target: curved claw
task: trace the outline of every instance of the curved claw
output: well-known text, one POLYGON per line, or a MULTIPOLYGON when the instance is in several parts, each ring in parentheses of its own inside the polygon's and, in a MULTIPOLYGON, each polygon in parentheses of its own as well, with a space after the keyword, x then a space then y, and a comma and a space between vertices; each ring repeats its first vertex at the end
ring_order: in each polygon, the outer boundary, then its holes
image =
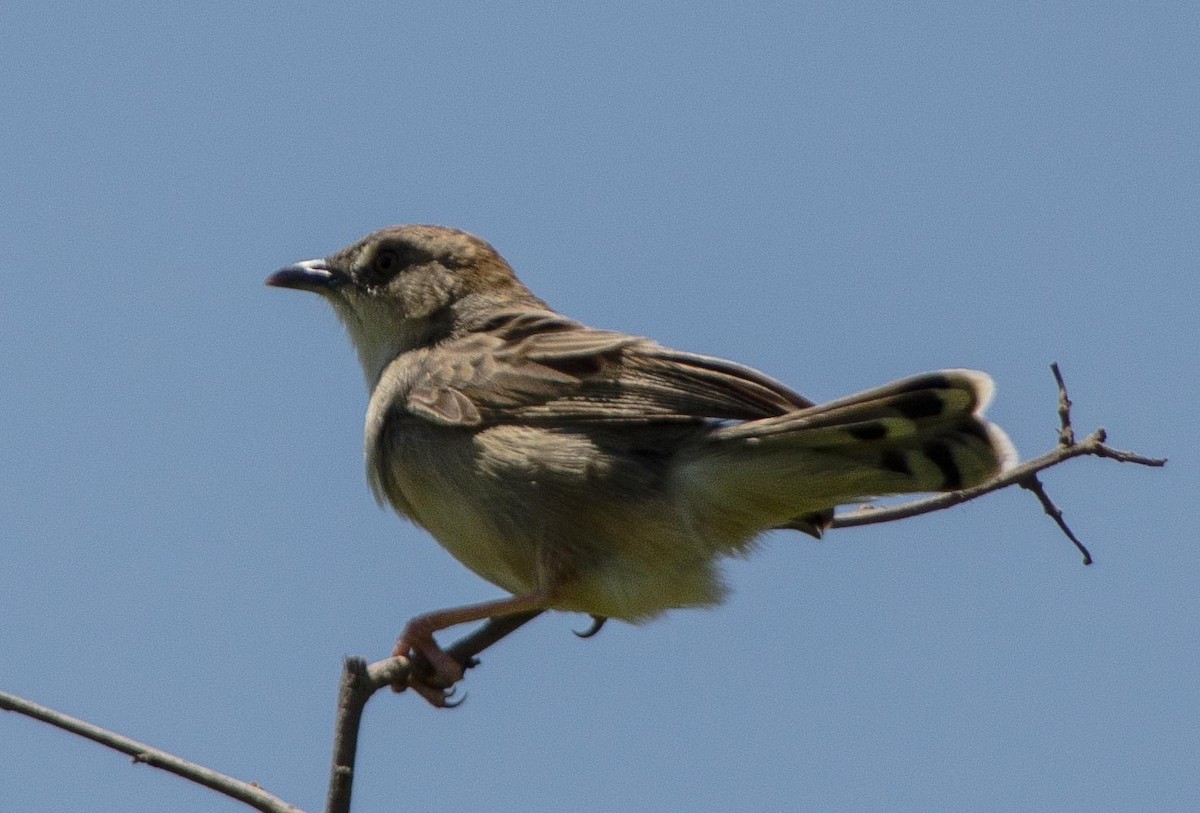
POLYGON ((411 682, 408 686, 435 708, 443 708, 448 709, 455 708, 462 704, 466 698, 465 693, 456 700, 450 700, 456 693, 456 689, 452 687, 447 689, 438 688, 425 683, 417 682, 411 682))
POLYGON ((391 690, 396 693, 402 693, 410 688, 431 705, 437 708, 453 709, 458 707, 466 700, 467 696, 465 692, 455 700, 451 700, 457 693, 457 686, 441 687, 412 675, 406 683, 391 683, 391 690))
POLYGON ((591 615, 592 623, 590 627, 584 631, 573 631, 574 634, 581 639, 591 638, 599 632, 608 620, 607 617, 595 615, 591 615))

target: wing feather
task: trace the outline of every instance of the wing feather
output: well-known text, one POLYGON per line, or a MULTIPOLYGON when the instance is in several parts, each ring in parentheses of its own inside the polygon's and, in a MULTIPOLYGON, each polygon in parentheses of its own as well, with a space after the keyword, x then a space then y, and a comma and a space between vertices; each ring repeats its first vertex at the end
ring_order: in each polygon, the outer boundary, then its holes
POLYGON ((523 312, 492 320, 485 330, 398 358, 381 379, 402 379, 405 405, 410 413, 441 424, 469 426, 517 422, 531 424, 693 422, 749 420, 782 415, 812 404, 775 380, 755 370, 720 359, 668 349, 640 336, 592 329, 555 314, 523 312))

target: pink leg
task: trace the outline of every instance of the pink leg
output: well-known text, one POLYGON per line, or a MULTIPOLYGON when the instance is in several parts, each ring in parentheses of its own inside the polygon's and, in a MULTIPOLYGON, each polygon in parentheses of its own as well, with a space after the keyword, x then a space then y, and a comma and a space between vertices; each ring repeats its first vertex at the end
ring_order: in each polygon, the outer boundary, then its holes
POLYGON ((527 595, 442 610, 416 617, 409 621, 394 648, 393 655, 411 658, 417 653, 424 657, 432 668, 432 673, 419 675, 410 670, 408 684, 393 684, 394 691, 402 691, 410 686, 433 706, 443 708, 450 705, 447 701, 453 693, 454 684, 463 678, 465 668, 439 646, 433 636, 435 632, 453 626, 518 613, 545 609, 549 598, 549 591, 539 590, 527 595))

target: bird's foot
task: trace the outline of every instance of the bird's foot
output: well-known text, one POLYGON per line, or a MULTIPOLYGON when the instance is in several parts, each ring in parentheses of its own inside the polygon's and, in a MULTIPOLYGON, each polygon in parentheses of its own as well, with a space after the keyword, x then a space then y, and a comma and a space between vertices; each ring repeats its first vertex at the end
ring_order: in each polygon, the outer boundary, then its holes
POLYGON ((393 656, 407 657, 411 664, 406 681, 392 684, 393 691, 401 692, 410 687, 435 708, 453 708, 461 703, 462 699, 452 700, 455 693, 455 686, 464 676, 464 666, 443 650, 433 638, 433 629, 426 618, 418 617, 409 622, 393 650, 393 656))

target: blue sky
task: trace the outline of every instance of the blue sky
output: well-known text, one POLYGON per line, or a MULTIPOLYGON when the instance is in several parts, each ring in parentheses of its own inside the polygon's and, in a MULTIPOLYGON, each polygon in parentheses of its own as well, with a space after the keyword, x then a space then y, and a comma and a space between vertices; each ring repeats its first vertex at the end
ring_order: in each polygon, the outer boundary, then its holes
MULTIPOLYGON (((922 370, 962 365, 990 371, 999 389, 991 413, 1027 457, 1052 447, 1057 423, 1049 361, 1061 362, 1083 432, 1103 424, 1115 445, 1172 458, 1164 471, 1080 459, 1046 475, 1046 484, 1098 561, 1086 570, 1028 493, 1006 492, 933 516, 811 539, 779 534, 727 570, 734 594, 720 610, 679 612, 640 628, 613 624, 589 642, 570 635, 586 618, 548 615, 484 655, 460 710, 439 714, 411 696, 379 695, 367 708, 354 810, 1042 810, 1193 810, 1200 796, 1200 609, 1196 557, 1200 158, 1200 14, 1192 4, 639 4, 74 4, 42 2, 0 8, 0 217, 5 295, 0 300, 0 545, 0 686, 261 785, 309 810, 323 804, 336 680, 344 654, 381 658, 411 614, 499 595, 413 527, 373 505, 362 472, 361 424, 367 398, 355 357, 332 313, 317 299, 261 285, 279 265, 329 252, 391 222, 434 222, 468 229, 492 241, 536 292, 572 317, 763 368, 815 400, 835 397, 922 370)), ((11 810, 240 809, 205 791, 28 720, 0 716, 0 791, 11 810)))

